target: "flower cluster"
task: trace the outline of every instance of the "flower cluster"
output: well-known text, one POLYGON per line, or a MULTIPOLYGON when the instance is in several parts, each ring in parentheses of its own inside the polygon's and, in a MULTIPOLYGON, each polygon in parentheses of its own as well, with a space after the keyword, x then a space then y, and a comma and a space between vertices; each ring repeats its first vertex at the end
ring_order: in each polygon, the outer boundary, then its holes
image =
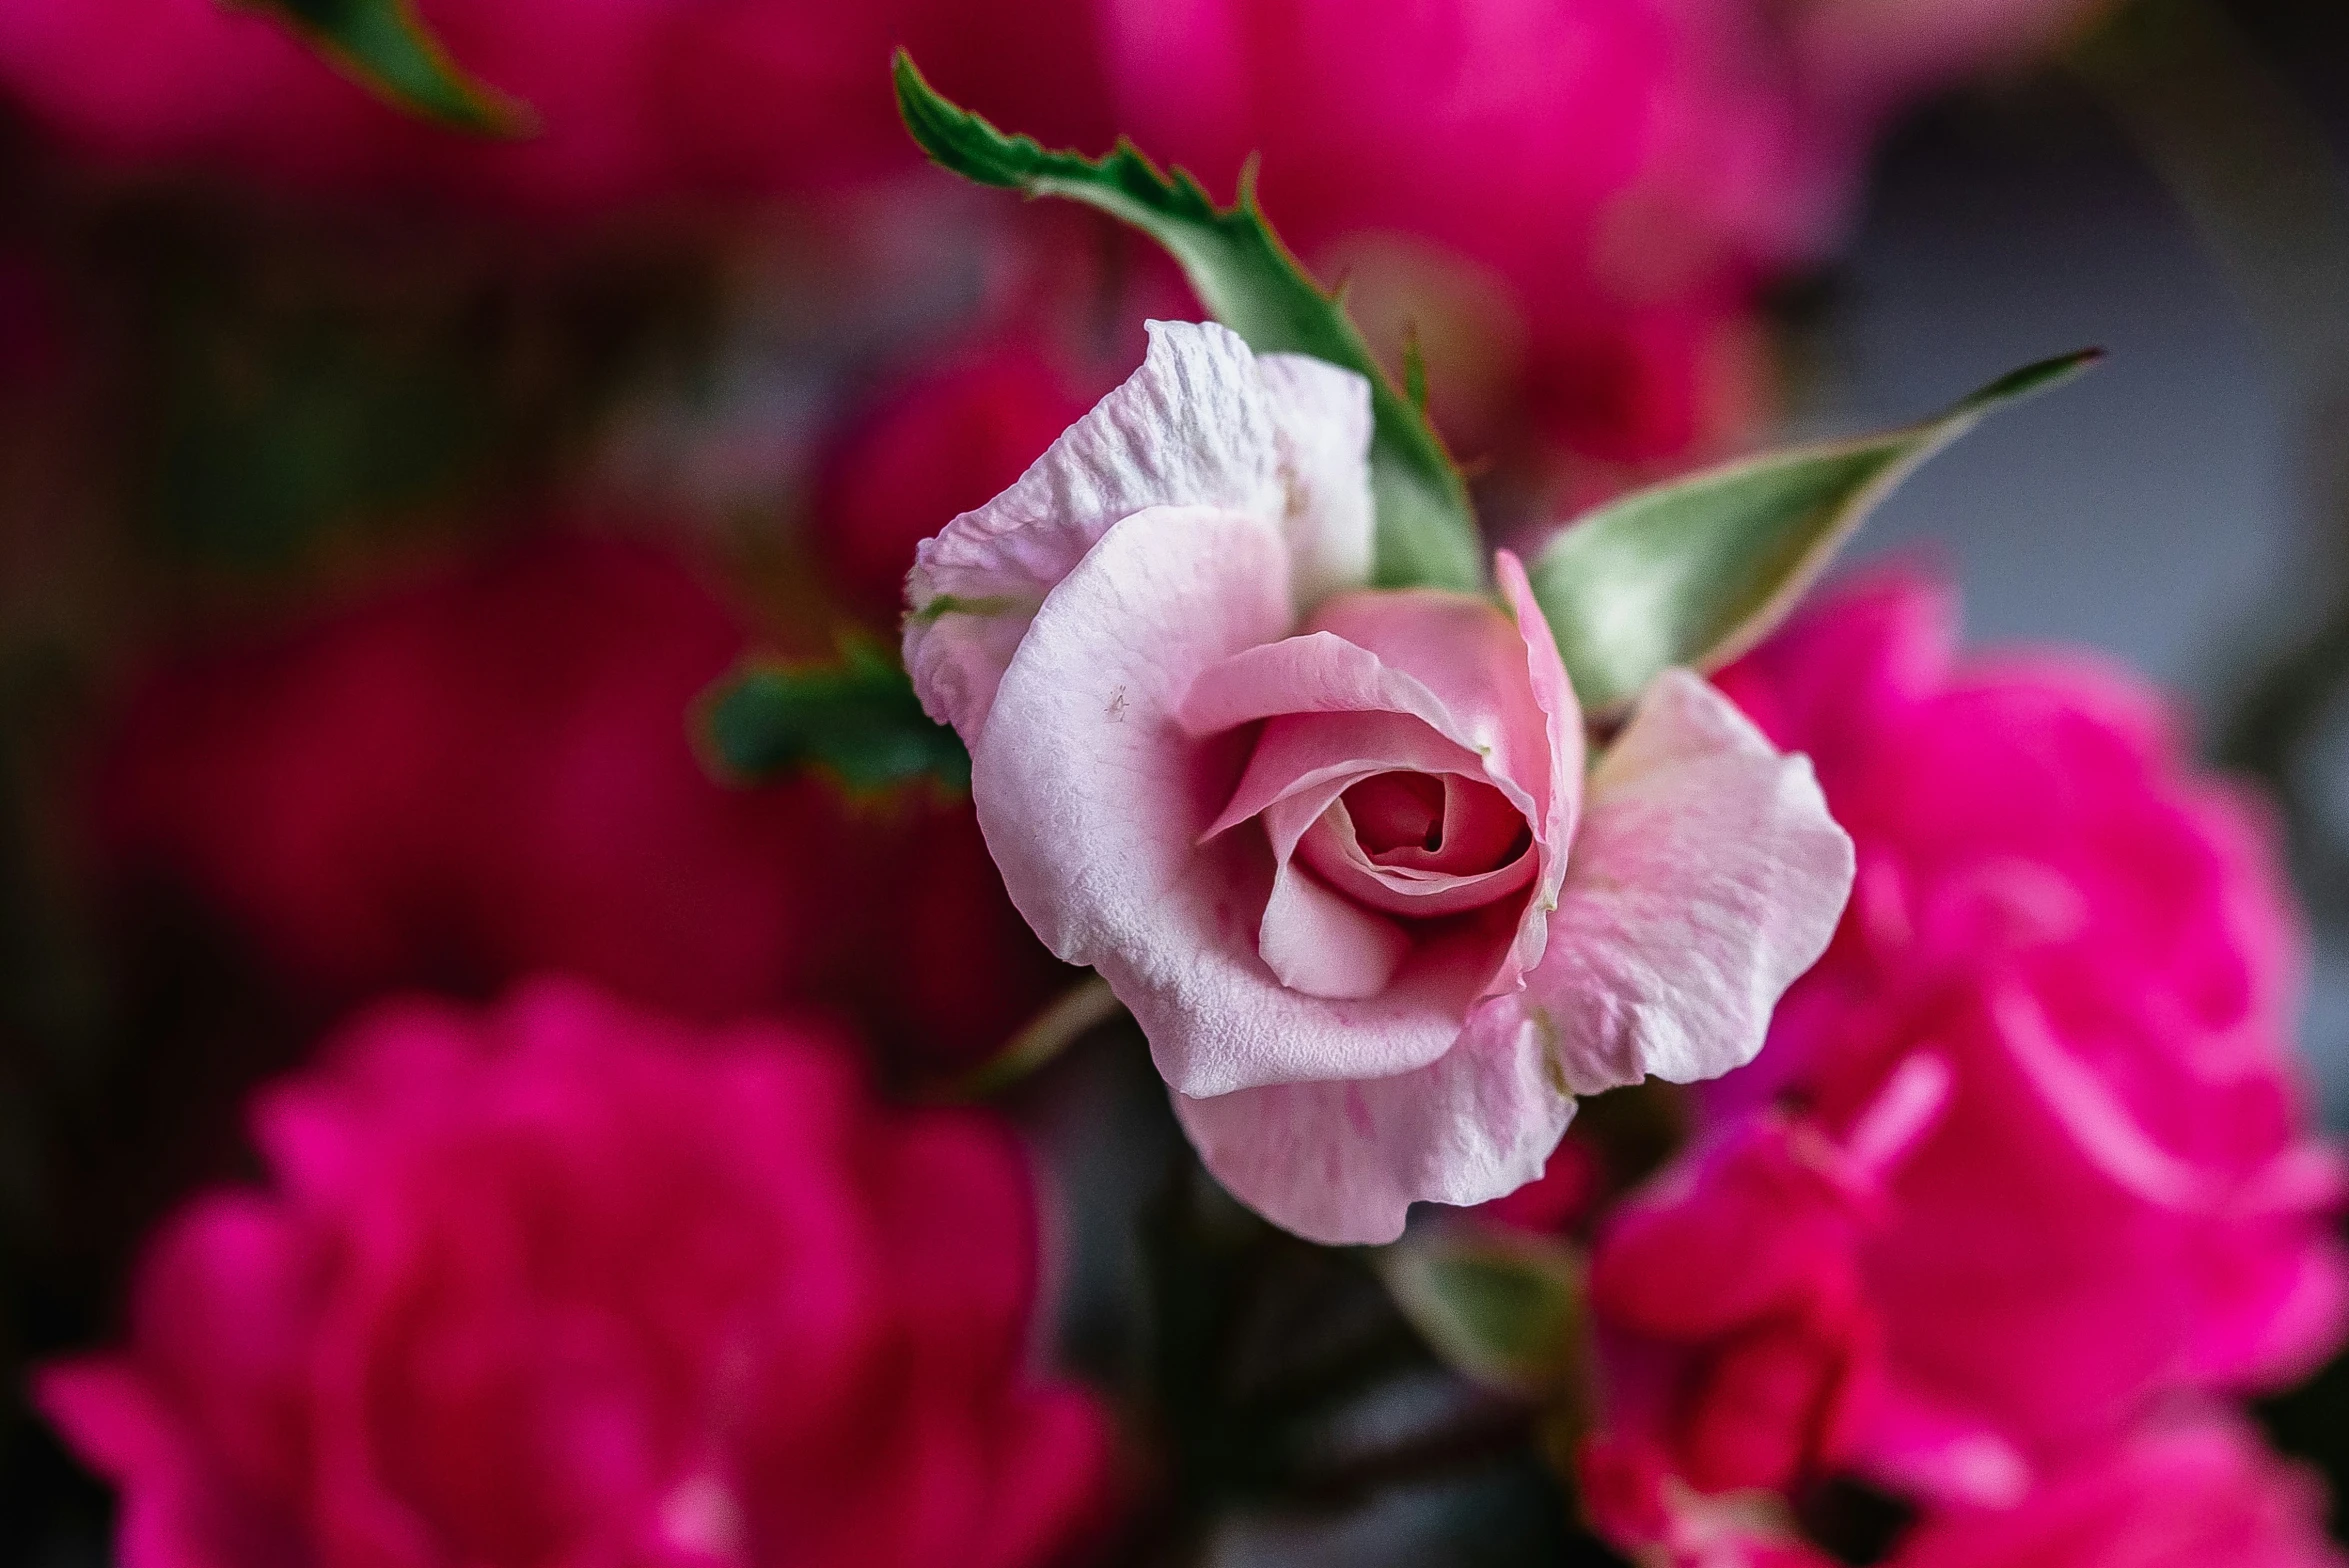
POLYGON ((869 1103, 839 1042, 768 1024, 697 1034, 571 984, 538 984, 479 1015, 431 1003, 391 1003, 354 1022, 319 1065, 261 1099, 254 1124, 273 1185, 205 1194, 173 1219, 144 1260, 125 1351, 53 1366, 39 1380, 39 1401, 89 1460, 124 1489, 122 1559, 131 1568, 285 1561, 380 1563, 928 1564, 947 1559, 1004 1568, 1045 1562, 1100 1525, 1113 1452, 1104 1412, 1087 1395, 1024 1370, 1039 1231, 1022 1162, 1002 1130, 973 1115, 892 1116, 869 1103))
POLYGON ((2299 942, 2254 802, 2182 767, 2163 713, 2136 682, 2073 656, 1953 663, 1947 598, 1915 580, 1891 576, 1845 591, 1722 678, 1773 739, 1805 748, 1858 852, 1857 891, 1833 944, 1786 998, 1757 1062, 1704 1088, 1696 1148, 1601 1226, 1591 1291, 1607 1348, 1604 1424, 1585 1461, 1608 1528, 1627 1543, 1674 1545, 1737 1495, 1795 1495, 1830 1476, 1855 1475, 1922 1505, 1927 1523, 1902 1564, 2134 1559, 2118 1539, 2139 1531, 2158 1561, 2325 1562, 2310 1503, 2230 1424, 2178 1408, 2293 1381, 2337 1347, 2349 1322, 2349 1258, 2335 1232, 2349 1170, 2307 1132, 2289 1050, 2299 942), (2133 1500, 2175 1486, 2149 1517, 2133 1500))

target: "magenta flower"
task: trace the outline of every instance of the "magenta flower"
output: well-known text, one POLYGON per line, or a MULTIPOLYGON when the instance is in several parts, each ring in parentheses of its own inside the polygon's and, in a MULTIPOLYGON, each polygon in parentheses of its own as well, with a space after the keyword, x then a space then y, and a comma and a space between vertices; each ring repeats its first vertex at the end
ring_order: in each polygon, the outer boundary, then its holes
POLYGON ((2035 1474, 2105 1448, 2166 1393, 2272 1386, 2308 1370, 2341 1340, 2349 1272, 2332 1226, 2344 1192, 2339 1153, 2310 1135, 2290 1049, 2299 942, 2262 815, 2236 790, 2190 771, 2152 696, 2132 680, 2075 658, 2043 655, 1954 664, 1945 597, 1895 577, 1824 604, 1721 679, 1776 743, 1806 749, 1860 859, 1855 898, 1826 957, 1786 996, 1758 1062, 1702 1092, 1709 1120, 1725 1136, 1769 1101, 1798 1103, 1832 1143, 1852 1145, 1906 1064, 1929 1059, 1947 1086, 1881 1173, 1880 1213, 1855 1243, 1866 1295, 1882 1331, 1886 1387, 1853 1457, 1880 1478, 1935 1496, 2006 1501, 2035 1474))
POLYGON ((1582 718, 1550 633, 1513 557, 1499 558, 1500 599, 1430 591, 1365 592, 1371 540, 1368 389, 1359 377, 1297 355, 1256 356, 1221 326, 1154 323, 1148 360, 1008 490, 922 545, 913 575, 905 660, 926 706, 970 744, 979 819, 1014 902, 1059 957, 1097 967, 1141 1023, 1193 1141, 1227 1187, 1277 1221, 1317 1241, 1391 1240, 1412 1200, 1480 1203, 1538 1176, 1580 1093, 1657 1074, 1685 1081, 1750 1058, 1778 994, 1822 947, 1848 889, 1849 844, 1826 814, 1805 764, 1775 754, 1719 694, 1685 671, 1663 676, 1586 781, 1582 718))
POLYGON ((1591 1301, 1603 1352, 1600 1377, 1604 1419, 1591 1461, 1676 1479, 1699 1494, 1787 1491, 1853 1462, 1884 1415, 1883 1325, 1864 1262, 1871 1233, 1886 1219, 1882 1180, 1939 1111, 1948 1071, 1930 1056, 1918 1056, 1897 1075, 1845 1144, 1802 1118, 1766 1111, 1634 1198, 1608 1221, 1591 1264, 1591 1301))
POLYGON ((268 1563, 534 1568, 551 1563, 1025 1566, 1049 1560, 1098 1519, 1111 1454, 1105 1416, 1087 1395, 1024 1370, 1038 1243, 1032 1199, 1018 1153, 1002 1130, 974 1114, 886 1115, 864 1100, 850 1057, 771 1025, 700 1035, 567 985, 545 984, 480 1015, 414 1002, 379 1007, 332 1046, 325 1064, 262 1095, 254 1123, 272 1185, 200 1196, 167 1224, 143 1260, 125 1348, 47 1368, 36 1396, 76 1451, 124 1491, 120 1552, 125 1568, 225 1568, 268 1563))
POLYGON ((1890 1568, 2217 1568, 2339 1568, 2347 1560, 2324 1534, 2325 1500, 2318 1480, 2263 1451, 2255 1434, 2236 1422, 2204 1417, 2158 1423, 2096 1460, 2062 1477, 2012 1510, 1955 1510, 1929 1519, 1891 1560, 1890 1568))

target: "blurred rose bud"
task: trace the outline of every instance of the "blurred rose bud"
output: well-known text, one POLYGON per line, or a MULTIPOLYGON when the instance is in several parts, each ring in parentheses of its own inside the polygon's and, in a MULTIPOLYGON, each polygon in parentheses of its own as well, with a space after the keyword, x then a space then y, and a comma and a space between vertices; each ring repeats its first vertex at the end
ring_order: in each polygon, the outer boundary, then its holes
POLYGON ((385 1004, 351 1026, 320 1066, 261 1095, 254 1120, 271 1185, 203 1194, 169 1220, 143 1260, 125 1348, 49 1367, 36 1395, 76 1452, 123 1490, 119 1553, 126 1568, 277 1562, 531 1568, 551 1562, 1020 1568, 1050 1562, 1101 1520, 1112 1455, 1106 1414, 1086 1394, 1026 1369, 1039 1235, 1023 1161, 1004 1129, 971 1113, 888 1116, 863 1099, 852 1060, 807 1036, 766 1024, 701 1035, 569 985, 540 984, 481 1015, 421 1002, 385 1004))

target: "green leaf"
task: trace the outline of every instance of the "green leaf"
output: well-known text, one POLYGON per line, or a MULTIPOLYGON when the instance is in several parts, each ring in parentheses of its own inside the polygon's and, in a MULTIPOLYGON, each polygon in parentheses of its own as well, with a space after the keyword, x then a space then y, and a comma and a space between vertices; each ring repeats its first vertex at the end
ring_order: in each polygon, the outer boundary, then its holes
POLYGON ((860 643, 847 646, 835 663, 819 665, 750 664, 726 677, 704 699, 700 724, 716 772, 740 781, 757 781, 811 766, 826 769, 853 791, 871 791, 926 778, 966 791, 971 773, 968 755, 955 732, 928 719, 901 667, 873 646, 860 643))
POLYGON ((1587 1373, 1584 1271, 1578 1252, 1563 1242, 1533 1234, 1456 1224, 1418 1231, 1372 1255, 1397 1304, 1445 1363, 1476 1381, 1545 1405, 1570 1404, 1581 1398, 1587 1373))
POLYGON ((458 128, 499 137, 533 134, 535 123, 527 107, 468 76, 450 58, 415 13, 410 0, 242 0, 257 9, 277 15, 362 84, 398 106, 458 128))
POLYGON ((1337 297, 1319 287, 1273 232, 1255 200, 1253 169, 1243 174, 1237 206, 1219 209, 1194 178, 1178 169, 1169 177, 1123 138, 1103 159, 1044 149, 1029 136, 1009 136, 935 93, 902 49, 894 65, 899 108, 914 139, 939 165, 979 184, 1083 202, 1142 230, 1175 257, 1208 310, 1259 352, 1297 352, 1362 373, 1371 383, 1375 424, 1370 460, 1377 519, 1375 579, 1380 586, 1435 586, 1474 591, 1485 582, 1484 554, 1464 482, 1429 421, 1387 378, 1337 297))
POLYGON ((1586 711, 1599 712, 1635 695, 1655 675, 1673 664, 1712 668, 1731 660, 1765 636, 1864 517, 1912 471, 2001 405, 2068 380, 2102 355, 2092 349, 2024 367, 1979 390, 1936 418, 1889 432, 1766 454, 1629 494, 1570 524, 1530 565, 1530 579, 1586 711))

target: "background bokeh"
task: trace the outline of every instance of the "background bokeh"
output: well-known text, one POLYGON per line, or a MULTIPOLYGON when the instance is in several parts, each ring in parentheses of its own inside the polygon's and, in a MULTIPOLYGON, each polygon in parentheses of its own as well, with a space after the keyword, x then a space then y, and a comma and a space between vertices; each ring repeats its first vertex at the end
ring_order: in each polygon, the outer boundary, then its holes
MULTIPOLYGON (((1018 127, 1092 145, 1121 125, 1223 186, 1253 137, 1304 147, 1323 120, 1405 166, 1417 122, 1340 124, 1347 97, 1261 97, 1219 130, 1184 102, 1183 10, 1116 6, 1151 73, 1112 107, 1045 21, 1004 36, 952 4, 838 12, 838 54, 764 55, 755 28, 704 45, 743 69, 695 77, 673 162, 484 160, 440 132, 382 131, 327 81, 310 125, 273 126, 268 72, 191 91, 144 53, 116 105, 76 92, 75 28, 0 27, 0 1360, 7 1374, 115 1333, 140 1239, 192 1190, 254 1172, 239 1105, 376 992, 420 986, 478 1000, 537 970, 572 968, 696 1024, 786 1009, 856 1032, 884 1098, 936 1099, 1069 983, 1006 908, 966 809, 936 801, 846 804, 818 781, 720 793, 683 740, 686 709, 745 650, 811 656, 848 631, 887 639, 912 541, 996 490, 1140 356, 1142 317, 1194 313, 1180 279, 1144 247, 1086 215, 968 189, 913 165, 888 111, 885 46, 908 35, 942 83, 1018 127), (838 162, 756 178, 771 119, 838 162)), ((1624 241, 1635 264, 1699 281, 1614 320, 1538 245, 1443 259, 1365 219, 1388 193, 1269 155, 1263 200, 1315 264, 1352 275, 1358 312, 1389 351, 1411 324, 1489 515, 1522 534, 1625 485, 1738 450, 1914 420, 2015 365, 2090 343, 2110 351, 2095 373, 1976 432, 1913 479, 1870 521, 1851 558, 1922 560, 1955 578, 1972 640, 2089 643, 2169 688, 2196 751, 2275 790, 2316 934, 2303 1047, 2327 1126, 2349 1126, 2349 21, 2330 0, 2137 0, 1942 61, 1928 48, 1810 92, 1790 127, 1741 102, 1679 170, 1729 261, 1660 223, 1624 241)), ((1134 1560, 1207 1545, 1232 1563, 1609 1561, 1569 1524, 1520 1427, 1435 1366, 1359 1266, 1251 1229, 1189 1166, 1135 1041, 1122 1037, 1022 1085, 1005 1106, 1042 1155, 1054 1341, 1096 1383, 1191 1389, 1134 1560), (1296 1386, 1376 1367, 1376 1394, 1292 1433, 1296 1386), (1243 1369, 1211 1387, 1187 1355, 1237 1337, 1243 1369)), ((114 1504, 12 1391, 0 1444, 0 1562, 78 1568, 107 1561, 114 1504)), ((2349 1374, 2340 1365, 2264 1412, 2284 1448, 2349 1477, 2349 1374)), ((1615 1185, 1653 1168, 1676 1128, 1636 1103, 1585 1115, 1615 1185)), ((1439 166, 1393 199, 1462 223, 1439 166)), ((1728 28, 1727 81, 1785 66, 1728 28)), ((1867 1562, 1875 1498, 1837 1499, 1867 1562)), ((1404 72, 1369 33, 1343 70, 1404 72)), ((1605 137, 1598 118, 1561 141, 1568 170, 1605 137)), ((1760 7, 1775 27, 1835 5, 1760 7)))

